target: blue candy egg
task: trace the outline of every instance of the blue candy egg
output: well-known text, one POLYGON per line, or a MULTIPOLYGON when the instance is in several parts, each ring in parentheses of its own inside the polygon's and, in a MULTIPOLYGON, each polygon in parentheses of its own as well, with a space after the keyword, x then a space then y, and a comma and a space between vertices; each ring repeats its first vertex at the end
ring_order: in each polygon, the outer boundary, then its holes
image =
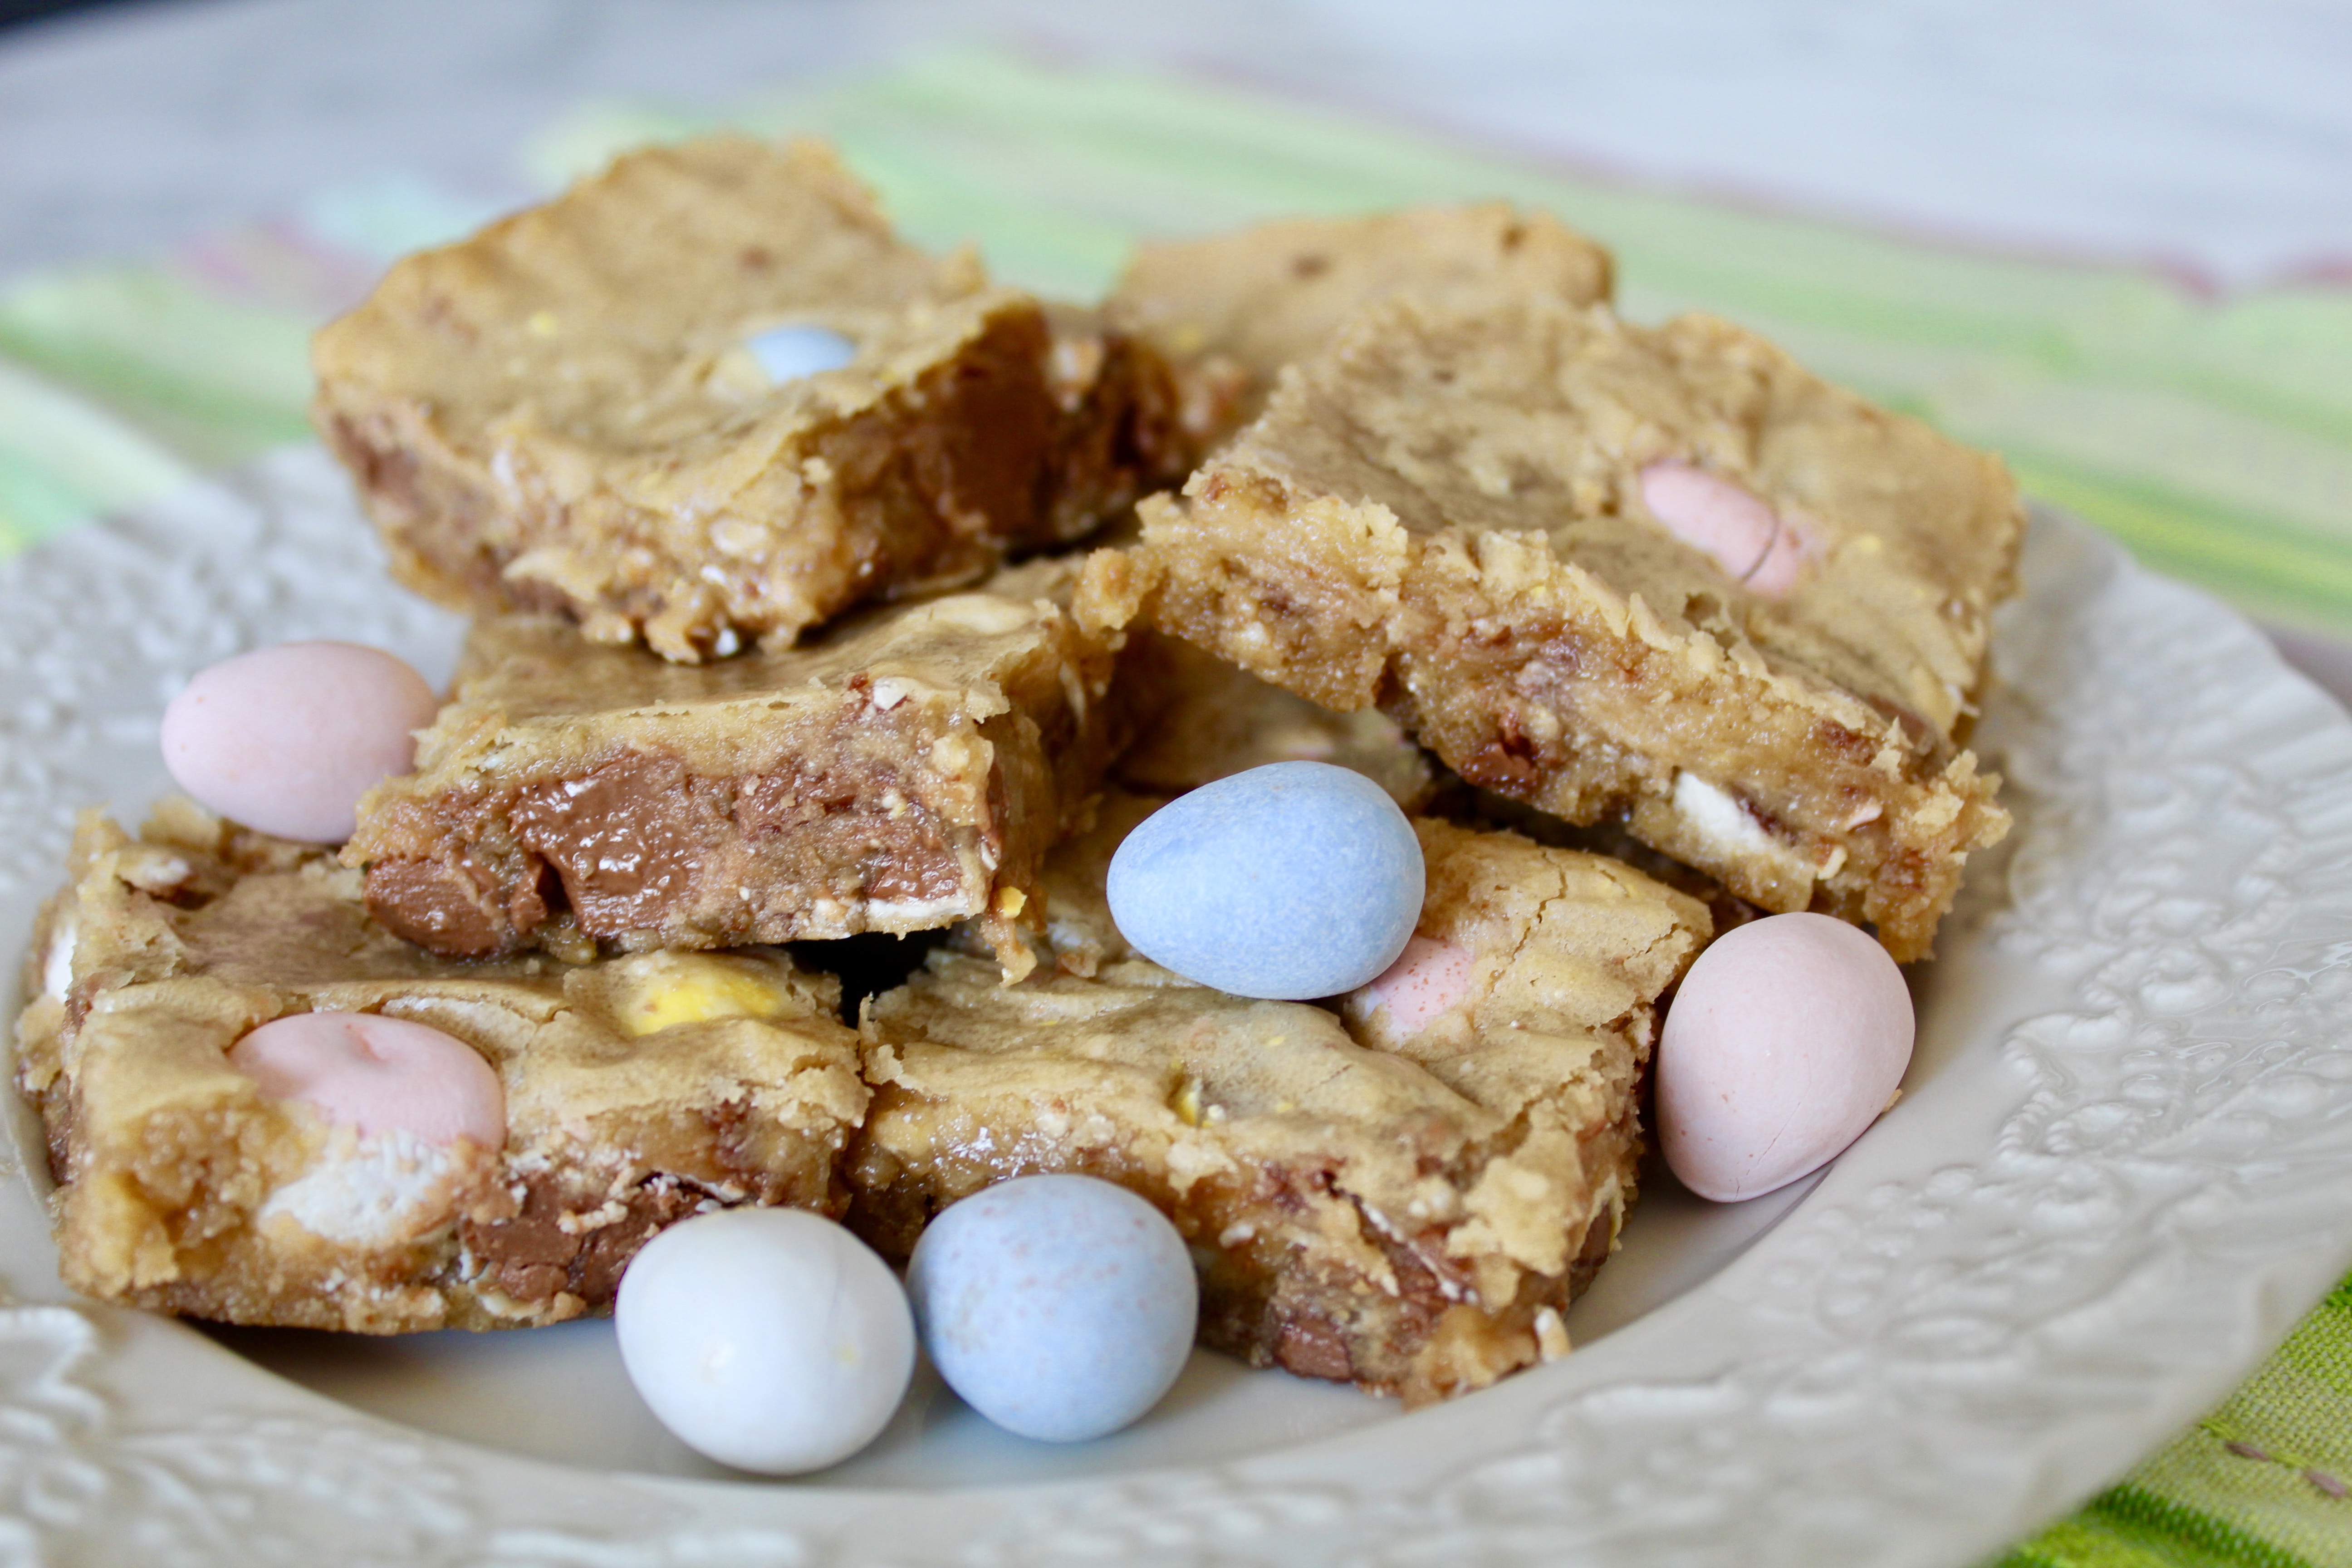
POLYGON ((779 384, 845 366, 856 357, 856 344, 842 334, 817 326, 791 325, 771 329, 748 339, 745 346, 772 382, 779 384))
POLYGON ((1085 1175, 1042 1175, 1012 1180, 958 1202, 940 1215, 919 1237, 906 1283, 923 1346, 949 1386, 990 1421, 1020 1436, 1052 1442, 1079 1441, 1112 1433, 1139 1418, 1164 1395, 1185 1364, 1197 1323, 1198 1289, 1187 1249, 1171 1223, 1146 1201, 1119 1186, 1085 1175))
POLYGON ((1119 933, 1147 957, 1197 983, 1253 998, 1299 1000, 1338 995, 1372 980, 1396 961, 1413 931, 1424 897, 1424 863, 1413 826, 1391 797, 1372 781, 1346 769, 1317 762, 1286 762, 1251 769, 1191 791, 1147 818, 1120 844, 1108 870, 1107 894, 1119 933))

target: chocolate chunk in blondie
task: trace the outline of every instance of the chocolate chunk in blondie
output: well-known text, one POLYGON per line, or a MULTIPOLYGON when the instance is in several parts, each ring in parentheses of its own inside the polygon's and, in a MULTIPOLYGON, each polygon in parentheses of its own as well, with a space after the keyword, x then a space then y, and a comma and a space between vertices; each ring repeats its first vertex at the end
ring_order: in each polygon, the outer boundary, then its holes
POLYGON ((1255 416, 1283 367, 1319 350, 1355 309, 1401 292, 1444 304, 1481 298, 1497 288, 1549 293, 1580 306, 1609 299, 1613 263, 1606 250, 1542 213, 1491 202, 1353 216, 1290 218, 1204 237, 1139 245, 1104 307, 1108 318, 1159 346, 1178 366, 1185 398, 1182 425, 1203 440, 1222 437, 1255 416))
POLYGON ((854 1035, 835 1019, 836 993, 777 952, 650 953, 570 966, 544 953, 489 963, 440 961, 391 934, 363 910, 359 876, 322 850, 254 835, 175 800, 135 840, 92 813, 79 830, 69 886, 43 911, 17 1028, 17 1081, 47 1129, 62 1276, 75 1289, 110 1301, 232 1322, 384 1332, 543 1324, 604 1310, 636 1247, 668 1222, 716 1205, 788 1205, 838 1216, 847 1205, 840 1160, 867 1106, 854 1035), (381 1014, 433 1026, 478 1049, 502 1080, 509 1135, 502 1149, 357 1137, 299 1102, 269 1099, 227 1059, 230 1046, 263 1022, 303 1011, 381 1014))
POLYGON ((1085 635, 1054 597, 1066 589, 1067 568, 1044 563, 1003 573, 986 588, 865 613, 801 647, 680 667, 637 648, 593 644, 557 617, 505 617, 478 625, 450 703, 419 742, 416 773, 382 784, 363 800, 345 862, 365 868, 368 908, 389 929, 445 956, 473 957, 595 939, 621 950, 721 947, 985 921, 1009 971, 1029 963, 1020 927, 1038 921, 1039 863, 1097 784, 1111 737, 1109 646, 1085 635))
POLYGON ((865 1061, 876 1100, 848 1167, 856 1195, 851 1218, 886 1254, 903 1256, 938 1209, 992 1183, 1042 1171, 1087 1173, 1126 1184, 1167 1212, 1192 1247, 1202 1276, 1202 1342, 1251 1361, 1425 1401, 1465 1392, 1569 1347, 1562 1312, 1609 1253, 1633 1193, 1639 1142, 1637 1094, 1652 1041, 1653 1008, 1710 933, 1705 909, 1614 861, 1427 820, 1419 825, 1430 882, 1417 940, 1453 976, 1448 989, 1403 1014, 1366 989, 1340 1009, 1240 998, 1185 982, 1129 951, 1102 903, 1101 873, 1118 840, 1158 801, 1112 792, 1095 828, 1051 858, 1055 965, 1007 987, 987 963, 942 949, 908 985, 867 1004, 865 1061))
POLYGON ((1329 347, 1287 374, 1261 418, 1171 498, 1148 500, 1140 547, 1092 557, 1079 607, 1099 625, 1146 624, 1189 639, 1321 704, 1346 711, 1379 703, 1469 782, 1582 824, 1609 818, 1768 910, 1822 910, 1871 924, 1898 960, 1924 957, 1971 851, 1998 840, 2009 821, 1965 744, 1983 676, 1989 611, 2009 589, 2023 513, 2003 465, 1822 382, 1752 333, 1699 316, 1645 330, 1546 293, 1517 291, 1457 309, 1398 300, 1367 308, 1329 347))
POLYGON ((976 579, 1007 551, 1076 538, 1183 458, 1169 448, 1173 387, 1149 348, 1099 321, 1073 313, 1055 329, 1034 298, 989 285, 974 255, 929 256, 896 239, 870 195, 824 146, 723 136, 632 153, 552 202, 395 265, 370 300, 317 336, 315 424, 353 474, 404 583, 432 598, 478 613, 568 610, 597 641, 644 641, 665 658, 693 662, 755 641, 780 647, 854 603, 976 579), (747 343, 776 327, 819 328, 845 339, 853 354, 842 366, 772 384, 747 343))
POLYGON ((1047 386, 1055 405, 1054 437, 1048 457, 1045 514, 1036 539, 1050 544, 1079 540, 1107 521, 1125 518, 1142 495, 1180 484, 1205 451, 1201 437, 1185 424, 1182 384, 1171 363, 1147 338, 1117 325, 1106 311, 1050 301, 1044 308, 1052 340, 1046 363, 1047 386))

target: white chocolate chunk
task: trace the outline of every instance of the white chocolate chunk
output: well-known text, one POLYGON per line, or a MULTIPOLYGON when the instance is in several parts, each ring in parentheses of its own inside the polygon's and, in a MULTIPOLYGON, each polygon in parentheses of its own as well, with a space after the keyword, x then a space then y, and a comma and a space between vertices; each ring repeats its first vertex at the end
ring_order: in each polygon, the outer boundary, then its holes
POLYGON ((271 1194, 260 1212, 264 1221, 282 1215, 319 1237, 349 1246, 379 1248, 416 1240, 453 1219, 467 1155, 456 1147, 427 1142, 404 1131, 373 1138, 339 1139, 317 1165, 271 1194))

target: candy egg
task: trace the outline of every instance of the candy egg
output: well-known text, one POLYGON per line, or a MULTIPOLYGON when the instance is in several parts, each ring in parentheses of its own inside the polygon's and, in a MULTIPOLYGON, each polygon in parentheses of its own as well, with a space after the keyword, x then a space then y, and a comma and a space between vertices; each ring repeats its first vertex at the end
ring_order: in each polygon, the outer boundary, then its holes
POLYGON ((1801 538, 1767 502, 1738 484, 1683 462, 1662 461, 1646 466, 1638 476, 1643 500, 1650 513, 1680 539, 1713 556, 1724 570, 1759 593, 1776 597, 1794 586, 1801 561, 1801 538))
POLYGON ((1381 786, 1347 769, 1315 762, 1289 762, 1253 768, 1184 794, 1146 819, 1120 844, 1108 870, 1106 894, 1121 935, 1147 957, 1198 983, 1247 997, 1298 1000, 1337 995, 1376 978, 1396 960, 1412 933, 1425 892, 1423 858, 1411 822, 1381 786))
POLYGON ((1390 1026, 1402 1036, 1412 1036, 1469 999, 1475 980, 1475 956, 1460 945, 1415 935, 1394 963, 1351 996, 1349 1005, 1371 1012, 1385 1012, 1390 1026))
POLYGON ((625 1270, 614 1307, 616 1336, 625 1368, 641 1397, 673 1435, 709 1458, 743 1469, 782 1476, 828 1467, 864 1447, 891 1420, 913 1373, 916 1339, 905 1293, 888 1266, 842 1226, 815 1214, 784 1208, 739 1208, 691 1217, 661 1232, 640 1250, 625 1270))
POLYGON ((1197 1324, 1198 1289, 1187 1249, 1172 1225, 1147 1201, 1113 1184, 1083 1175, 1041 1175, 1010 1181, 955 1203, 934 1220, 916 1245, 907 1283, 925 1349, 949 1385, 990 1421, 1019 1435, 1045 1441, 1077 1441, 1109 1434, 1137 1420, 1162 1398, 1185 1365, 1197 1324))
POLYGON ((780 384, 845 366, 856 359, 856 346, 844 335, 815 325, 790 325, 772 329, 751 337, 744 345, 772 383, 780 384))
POLYGON ((311 1012, 283 1016, 252 1030, 230 1047, 228 1061, 271 1097, 310 1103, 335 1124, 352 1127, 364 1138, 404 1132, 426 1144, 446 1145, 465 1138, 482 1150, 499 1150, 507 1140, 503 1090, 498 1074, 471 1046, 442 1031, 409 1021, 361 1013, 311 1012))
POLYGON ((404 661, 379 649, 336 642, 288 643, 234 657, 204 669, 167 705, 160 736, 166 767, 184 790, 220 815, 266 833, 307 842, 339 843, 352 837, 357 801, 377 781, 411 770, 415 731, 431 724, 437 708, 431 688, 404 661))
POLYGON ((1846 1149, 1889 1106, 1913 1053, 1915 1019, 1902 973, 1880 945, 1861 930, 1825 915, 1797 913, 1775 916, 1734 929, 1706 949, 1680 984, 1662 1031, 1655 1068, 1655 1116, 1665 1160, 1685 1186, 1709 1199, 1732 1202, 1770 1192, 1815 1170, 1846 1149))

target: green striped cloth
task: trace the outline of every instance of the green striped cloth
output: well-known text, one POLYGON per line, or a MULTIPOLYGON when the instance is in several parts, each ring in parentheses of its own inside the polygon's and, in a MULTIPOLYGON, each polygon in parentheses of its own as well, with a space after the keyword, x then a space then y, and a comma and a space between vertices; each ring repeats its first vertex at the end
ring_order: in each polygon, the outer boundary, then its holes
MULTIPOLYGON (((2027 489, 2105 527, 2152 564, 2208 586, 2273 622, 2352 635, 2352 291, 2315 286, 2210 301, 2145 271, 1979 254, 1601 183, 1379 125, 1153 75, 1055 69, 987 52, 932 58, 882 75, 715 111, 592 106, 551 128, 524 151, 516 191, 485 197, 395 181, 331 194, 297 215, 219 237, 153 266, 32 278, 0 289, 0 555, 304 433, 306 333, 402 251, 457 236, 520 195, 593 167, 621 147, 719 123, 834 137, 916 238, 936 245, 977 238, 1005 279, 1079 299, 1100 291, 1138 235, 1215 229, 1268 216, 1500 195, 1552 209, 1617 251, 1624 310, 1640 320, 1705 308, 1767 331, 1822 373, 2007 457, 2027 489)), ((2083 1510, 2002 1559, 2004 1568, 2290 1568, 2352 1561, 2352 1286, 2333 1296, 2229 1403, 2083 1510)))
POLYGON ((2306 1318, 2281 1349, 2221 1406, 2077 1513, 2000 1559, 1998 1568, 2333 1568, 2352 1563, 2352 1280, 2347 1279, 2306 1318))

